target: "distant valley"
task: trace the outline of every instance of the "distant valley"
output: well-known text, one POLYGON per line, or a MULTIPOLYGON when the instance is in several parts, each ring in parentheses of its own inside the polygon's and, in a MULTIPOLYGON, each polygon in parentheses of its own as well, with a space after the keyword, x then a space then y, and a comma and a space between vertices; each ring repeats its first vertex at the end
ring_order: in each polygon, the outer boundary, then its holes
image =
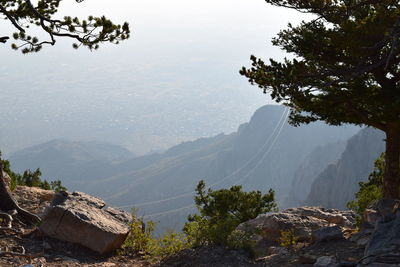
MULTIPOLYGON (((188 212, 193 212, 193 191, 198 181, 202 179, 214 189, 231 186, 235 184, 242 184, 246 190, 259 190, 266 191, 271 187, 275 190, 281 207, 297 205, 293 193, 293 183, 305 165, 314 162, 312 154, 319 150, 324 156, 317 156, 319 161, 316 167, 307 168, 315 177, 327 164, 336 163, 345 147, 345 142, 361 129, 353 126, 337 127, 328 126, 320 122, 294 127, 287 124, 287 111, 284 107, 276 105, 267 105, 257 110, 249 122, 241 125, 236 132, 228 135, 221 134, 208 138, 204 138, 174 146, 164 152, 137 157, 124 148, 110 144, 98 143, 73 142, 64 140, 56 140, 16 152, 9 157, 15 170, 21 171, 28 168, 32 169, 40 167, 46 179, 61 179, 69 189, 83 191, 103 198, 110 204, 128 210, 133 207, 139 208, 139 213, 149 218, 161 221, 162 225, 175 228, 180 226, 188 212)), ((307 196, 308 190, 301 187, 297 190, 303 201, 307 196)), ((308 184, 312 183, 311 178, 308 184)))

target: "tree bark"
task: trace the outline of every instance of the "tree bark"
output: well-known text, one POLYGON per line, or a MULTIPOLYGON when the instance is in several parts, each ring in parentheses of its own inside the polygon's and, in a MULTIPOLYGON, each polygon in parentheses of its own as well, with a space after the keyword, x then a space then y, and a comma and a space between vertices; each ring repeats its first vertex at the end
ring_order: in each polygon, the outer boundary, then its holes
POLYGON ((385 169, 384 180, 383 197, 387 199, 400 199, 400 129, 397 127, 389 127, 386 131, 386 140, 385 169))
POLYGON ((11 194, 6 185, 3 174, 3 168, 1 158, 0 160, 0 210, 4 211, 5 212, 12 210, 16 210, 18 214, 22 221, 29 224, 38 224, 41 220, 38 216, 23 209, 17 204, 17 202, 11 194))

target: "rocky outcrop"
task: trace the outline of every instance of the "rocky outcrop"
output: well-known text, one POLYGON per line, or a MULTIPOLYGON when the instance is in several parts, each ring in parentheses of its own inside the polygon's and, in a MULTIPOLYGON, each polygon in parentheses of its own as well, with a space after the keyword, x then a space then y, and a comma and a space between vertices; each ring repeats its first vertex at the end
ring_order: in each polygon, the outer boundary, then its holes
MULTIPOLYGON (((335 226, 342 228, 355 228, 355 215, 349 211, 341 211, 330 209, 326 209, 319 207, 301 207, 289 209, 279 212, 272 212, 260 215, 256 218, 241 224, 237 227, 236 231, 251 235, 254 245, 253 249, 257 254, 261 251, 266 251, 266 247, 271 245, 280 243, 283 232, 290 231, 297 241, 313 242, 313 232, 315 237, 315 231, 324 227, 335 226)), ((321 241, 328 236, 320 233, 321 241)), ((335 237, 338 235, 335 231, 335 237)))
POLYGON ((70 242, 80 244, 102 254, 110 252, 120 247, 126 238, 129 232, 129 224, 132 219, 128 213, 108 207, 106 208, 103 200, 78 192, 71 193, 63 192, 59 192, 56 196, 49 208, 47 209, 43 218, 43 222, 40 228, 43 233, 51 237, 70 242))
POLYGON ((363 266, 400 266, 400 200, 381 200, 375 204, 378 218, 376 221, 374 230, 365 248, 365 256, 362 262, 363 266))
POLYGON ((367 128, 362 130, 348 141, 346 148, 337 164, 331 164, 320 174, 316 178, 312 184, 310 192, 305 203, 307 205, 320 205, 325 207, 342 209, 346 208, 346 203, 354 199, 354 194, 359 190, 359 181, 366 181, 373 168, 375 159, 384 151, 384 133, 380 131, 371 128, 367 128))
POLYGON ((331 164, 336 164, 345 149, 346 145, 346 141, 340 141, 321 146, 319 146, 315 149, 308 155, 297 169, 294 174, 293 180, 291 184, 291 188, 287 198, 282 204, 287 207, 295 207, 300 206, 303 204, 310 192, 311 186, 314 181, 319 174, 324 171, 327 166, 331 164))

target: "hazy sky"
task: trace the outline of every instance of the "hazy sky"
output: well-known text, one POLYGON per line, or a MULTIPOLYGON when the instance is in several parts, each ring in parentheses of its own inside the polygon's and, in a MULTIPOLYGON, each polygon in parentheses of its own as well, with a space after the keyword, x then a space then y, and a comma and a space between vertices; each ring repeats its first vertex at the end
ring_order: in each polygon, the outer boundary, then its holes
MULTIPOLYGON (((249 57, 252 53, 263 58, 283 58, 282 52, 271 45, 270 40, 281 29, 285 28, 288 22, 297 23, 305 16, 293 11, 269 6, 262 0, 103 0, 87 0, 79 4, 72 0, 63 0, 60 13, 81 16, 105 14, 116 22, 129 21, 132 31, 132 38, 118 46, 106 45, 96 52, 91 52, 85 49, 73 50, 70 41, 59 41, 55 47, 45 47, 40 54, 23 56, 9 48, 9 44, 0 46, 0 60, 8 64, 0 64, 0 90, 2 101, 0 108, 0 127, 8 129, 0 132, 0 146, 10 151, 29 145, 60 137, 114 141, 140 153, 153 149, 165 148, 180 141, 235 130, 240 123, 247 121, 257 108, 268 102, 268 98, 238 74, 239 68, 250 63, 249 57)), ((0 21, 0 37, 11 31, 6 21, 0 21)))

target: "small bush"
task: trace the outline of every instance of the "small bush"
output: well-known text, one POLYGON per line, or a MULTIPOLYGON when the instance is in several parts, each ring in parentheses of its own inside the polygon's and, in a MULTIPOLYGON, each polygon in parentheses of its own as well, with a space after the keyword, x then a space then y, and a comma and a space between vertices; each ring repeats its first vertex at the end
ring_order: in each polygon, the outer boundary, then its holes
POLYGON ((347 207, 352 210, 356 213, 357 217, 356 216, 357 224, 360 226, 362 222, 362 217, 365 210, 370 204, 382 198, 383 194, 383 182, 384 172, 385 166, 384 153, 375 161, 374 169, 370 175, 367 182, 359 182, 360 189, 355 195, 356 199, 347 203, 347 207))
POLYGON ((227 247, 233 249, 243 249, 251 253, 253 255, 251 256, 256 256, 256 252, 252 250, 255 244, 256 244, 255 235, 259 234, 260 233, 253 232, 249 229, 244 230, 246 231, 239 230, 235 230, 228 236, 227 243, 227 247))
POLYGON ((177 253, 178 252, 182 250, 190 247, 186 237, 185 235, 181 233, 177 233, 171 230, 167 230, 165 234, 160 237, 156 239, 156 244, 153 248, 152 254, 157 257, 162 258, 162 259, 177 253))
POLYGON ((288 229, 290 230, 283 230, 279 233, 281 234, 280 241, 280 246, 284 247, 288 249, 292 249, 298 242, 298 238, 299 239, 295 234, 294 230, 292 229, 288 229))
POLYGON ((195 202, 200 214, 189 215, 188 220, 184 227, 183 231, 187 236, 189 243, 195 246, 206 245, 211 243, 229 246, 229 242, 233 243, 237 242, 231 239, 228 243, 228 238, 240 223, 253 219, 258 215, 272 210, 276 210, 276 204, 274 200, 274 192, 271 188, 267 194, 263 194, 259 191, 243 192, 241 186, 234 186, 229 189, 222 189, 215 191, 208 189, 206 192, 204 181, 200 181, 196 189, 195 202))
MULTIPOLYGON (((162 259, 174 254, 190 246, 185 235, 181 233, 176 233, 172 231, 168 231, 163 235, 159 237, 154 237, 154 231, 157 223, 150 221, 145 225, 140 219, 135 219, 130 226, 130 232, 122 248, 123 250, 130 249, 134 250, 134 251, 143 253, 145 258, 150 261, 155 262, 162 259)), ((134 218, 136 218, 136 212, 135 209, 132 213, 134 218)))
POLYGON ((51 190, 56 191, 54 192, 67 191, 67 188, 63 186, 60 180, 54 180, 56 181, 51 181, 50 184, 51 190))
POLYGON ((136 219, 134 219, 131 223, 130 227, 130 231, 128 236, 124 243, 123 248, 131 248, 136 251, 146 252, 150 251, 150 249, 152 245, 153 239, 152 235, 154 231, 155 227, 155 223, 149 221, 144 230, 144 225, 140 220, 136 219))

